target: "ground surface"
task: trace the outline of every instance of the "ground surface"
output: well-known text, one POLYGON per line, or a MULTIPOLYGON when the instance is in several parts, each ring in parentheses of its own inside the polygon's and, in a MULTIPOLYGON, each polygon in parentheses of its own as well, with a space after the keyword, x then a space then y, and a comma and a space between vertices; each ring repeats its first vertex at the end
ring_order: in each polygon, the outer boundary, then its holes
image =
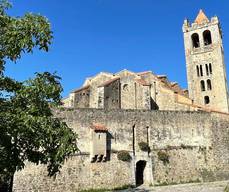
POLYGON ((229 185, 229 181, 223 181, 221 182, 204 183, 189 184, 185 184, 169 186, 151 187, 147 187, 141 186, 135 189, 133 189, 123 190, 122 192, 161 192, 223 192, 228 183, 229 185))

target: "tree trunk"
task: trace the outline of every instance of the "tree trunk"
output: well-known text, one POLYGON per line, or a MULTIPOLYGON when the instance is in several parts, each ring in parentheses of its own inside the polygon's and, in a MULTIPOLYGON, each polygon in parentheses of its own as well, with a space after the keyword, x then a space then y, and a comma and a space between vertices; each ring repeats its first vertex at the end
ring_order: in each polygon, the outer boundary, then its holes
POLYGON ((10 179, 10 183, 8 192, 12 192, 13 190, 13 186, 14 174, 13 174, 10 179))
POLYGON ((3 179, 1 175, 0 178, 1 176, 0 181, 0 192, 12 192, 13 188, 13 183, 14 175, 13 175, 10 177, 5 178, 5 176, 3 179))

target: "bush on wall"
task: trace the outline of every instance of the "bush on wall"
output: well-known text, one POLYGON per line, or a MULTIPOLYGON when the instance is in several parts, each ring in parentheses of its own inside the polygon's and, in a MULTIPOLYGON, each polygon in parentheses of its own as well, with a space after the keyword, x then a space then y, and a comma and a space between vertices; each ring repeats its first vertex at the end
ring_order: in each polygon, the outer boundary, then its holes
POLYGON ((119 151, 117 155, 118 159, 122 161, 127 161, 127 162, 131 161, 131 157, 128 151, 122 150, 123 151, 119 151))
POLYGON ((150 150, 150 149, 149 145, 145 142, 141 142, 139 143, 138 143, 140 150, 147 152, 151 151, 150 150))
POLYGON ((169 162, 169 155, 166 151, 162 150, 160 150, 159 152, 158 150, 157 156, 158 154, 158 159, 162 161, 163 161, 164 165, 168 164, 169 162))

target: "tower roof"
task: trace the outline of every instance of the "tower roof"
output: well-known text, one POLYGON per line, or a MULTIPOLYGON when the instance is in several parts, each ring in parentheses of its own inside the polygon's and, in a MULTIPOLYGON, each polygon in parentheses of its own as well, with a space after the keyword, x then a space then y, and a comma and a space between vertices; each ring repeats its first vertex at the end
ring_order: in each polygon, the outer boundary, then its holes
POLYGON ((204 22, 209 22, 209 21, 208 17, 207 17, 202 9, 201 9, 198 14, 195 20, 196 23, 198 24, 202 24, 204 22))

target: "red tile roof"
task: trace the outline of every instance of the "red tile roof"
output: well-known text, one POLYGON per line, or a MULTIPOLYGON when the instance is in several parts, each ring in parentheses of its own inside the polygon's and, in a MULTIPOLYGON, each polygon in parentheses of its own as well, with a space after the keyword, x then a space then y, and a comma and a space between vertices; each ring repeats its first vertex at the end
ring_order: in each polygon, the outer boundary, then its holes
POLYGON ((145 75, 153 72, 149 71, 145 71, 143 72, 138 72, 137 75, 142 76, 140 75, 145 75))
POLYGON ((209 19, 208 18, 203 11, 204 10, 200 10, 198 16, 196 18, 195 23, 200 24, 202 24, 204 22, 209 22, 209 19))
POLYGON ((91 127, 93 129, 96 131, 107 131, 108 130, 104 125, 97 123, 93 123, 91 127))
POLYGON ((167 78, 167 76, 165 75, 158 75, 156 76, 160 79, 163 78, 167 78))
POLYGON ((175 86, 179 84, 176 82, 172 82, 170 83, 173 88, 175 86))
POLYGON ((83 87, 82 87, 78 89, 72 91, 72 93, 76 93, 81 91, 84 90, 89 89, 91 87, 88 85, 83 87))
POLYGON ((116 77, 116 78, 111 79, 105 82, 98 87, 102 87, 107 86, 110 84, 114 82, 115 82, 115 81, 120 79, 120 77, 116 77))
POLYGON ((150 86, 149 82, 148 84, 144 79, 135 79, 135 81, 144 86, 150 86))

